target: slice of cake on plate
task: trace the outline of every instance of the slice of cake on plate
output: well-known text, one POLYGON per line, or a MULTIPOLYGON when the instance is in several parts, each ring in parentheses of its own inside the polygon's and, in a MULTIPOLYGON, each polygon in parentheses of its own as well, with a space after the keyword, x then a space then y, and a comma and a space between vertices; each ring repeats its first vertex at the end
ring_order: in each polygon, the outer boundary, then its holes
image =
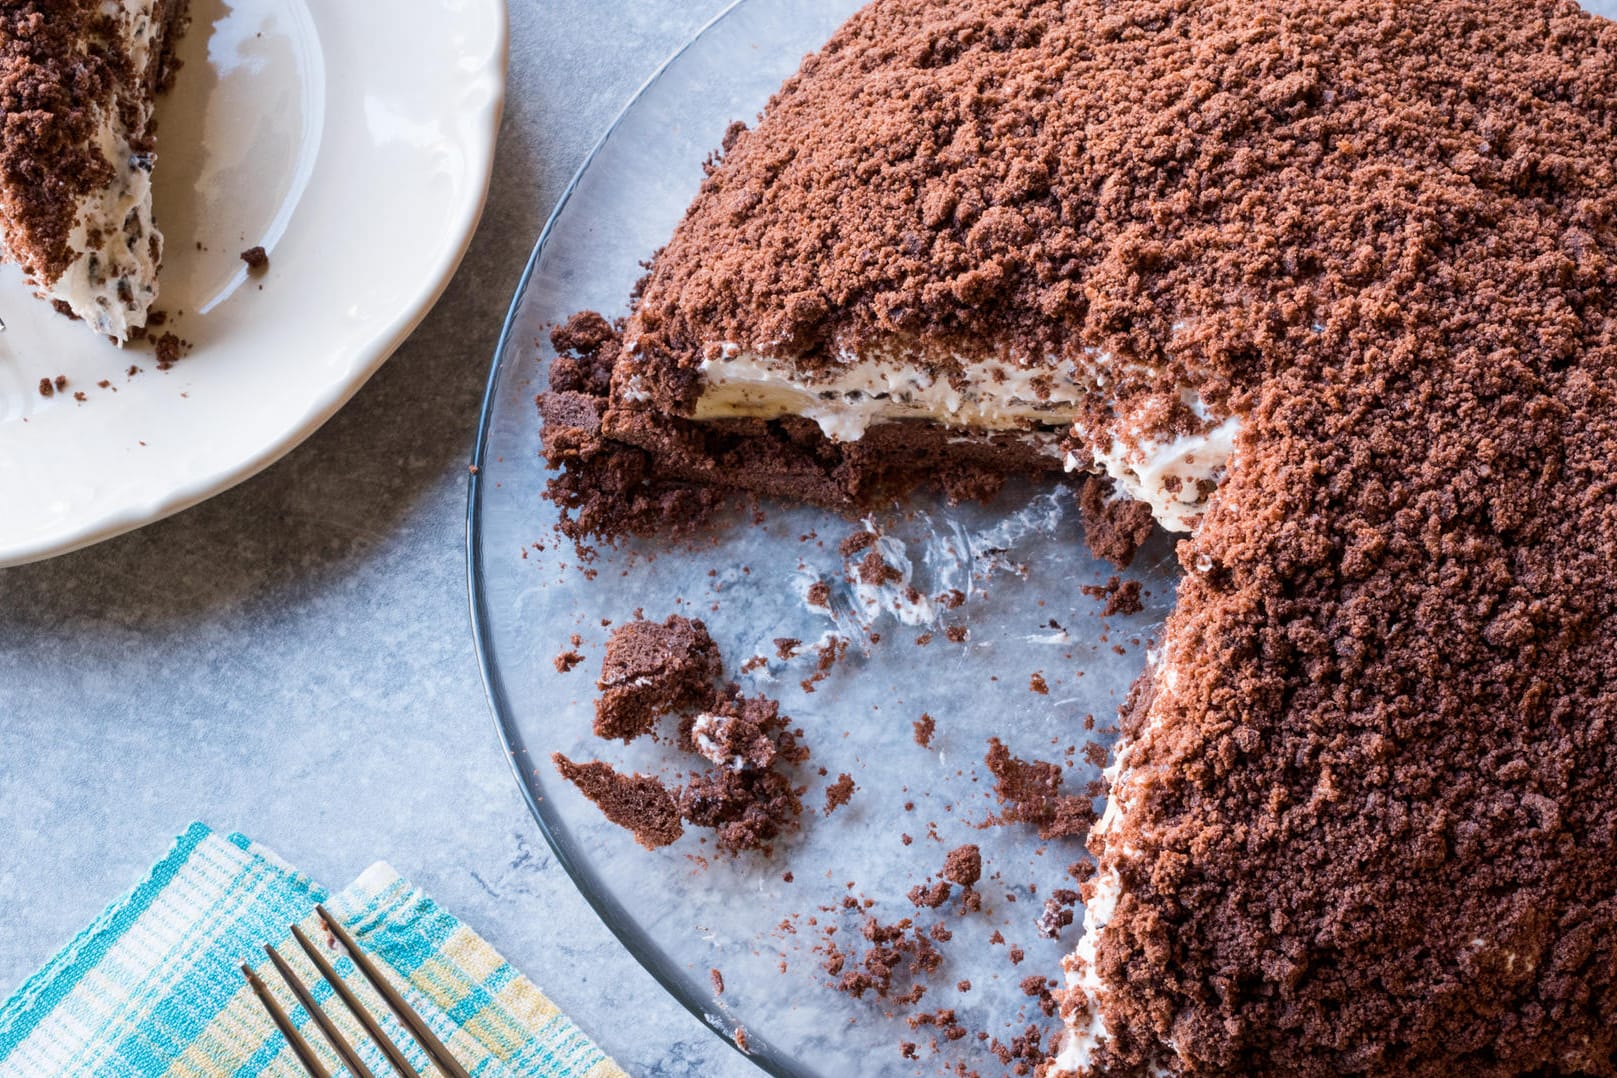
POLYGON ((578 534, 665 528, 741 487, 845 508, 932 480, 969 495, 1008 475, 1073 469, 1110 485, 1109 503, 1188 534, 1178 606, 1125 714, 1080 942, 1068 965, 1067 1034, 1046 1073, 1138 1075, 1617 1075, 1617 315, 1617 27, 1564 0, 933 0, 880 0, 861 11, 777 93, 754 131, 734 129, 621 330, 585 317, 564 328, 544 412, 546 453, 563 470, 552 489, 578 534))
POLYGON ((4 258, 19 263, 44 299, 120 343, 144 325, 155 296, 163 242, 152 216, 151 179, 154 162, 154 95, 173 77, 172 45, 186 22, 186 0, 26 0, 0 5, 0 231, 4 258))

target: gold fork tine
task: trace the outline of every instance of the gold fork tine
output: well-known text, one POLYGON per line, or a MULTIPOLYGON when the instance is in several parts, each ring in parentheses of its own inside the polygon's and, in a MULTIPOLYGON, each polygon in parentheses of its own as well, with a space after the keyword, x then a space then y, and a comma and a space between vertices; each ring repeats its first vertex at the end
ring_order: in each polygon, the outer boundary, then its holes
POLYGON ((401 1078, 419 1078, 418 1074, 398 1047, 389 1037, 344 981, 339 976, 329 961, 295 924, 291 930, 294 937, 324 978, 332 987, 344 1004, 383 1052, 401 1078))
POLYGON ((438 1067, 452 1078, 470 1078, 469 1074, 448 1052, 426 1024, 385 978, 342 926, 321 904, 316 906, 317 913, 343 946, 356 966, 438 1067))
POLYGON ((330 1018, 318 1004, 292 968, 272 946, 265 944, 264 949, 282 978, 297 998, 355 1078, 375 1078, 330 1018))
POLYGON ((249 966, 243 964, 241 968, 251 988, 287 1041, 311 1078, 331 1078, 330 1074, 271 993, 249 966))

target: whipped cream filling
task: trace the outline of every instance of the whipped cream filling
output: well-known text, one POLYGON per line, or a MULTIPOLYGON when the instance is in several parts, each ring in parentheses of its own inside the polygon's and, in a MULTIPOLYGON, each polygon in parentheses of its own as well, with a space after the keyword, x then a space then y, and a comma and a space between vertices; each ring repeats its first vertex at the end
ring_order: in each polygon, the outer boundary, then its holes
MULTIPOLYGON (((1064 963, 1066 987, 1083 1002, 1066 1015, 1066 1026, 1052 1076, 1091 1074, 1096 1054, 1111 1036, 1103 1013, 1106 988, 1095 967, 1100 942, 1121 898, 1120 862, 1140 853, 1132 844, 1118 850, 1108 849, 1098 872, 1085 892, 1083 935, 1064 963)), ((1104 775, 1110 792, 1103 814, 1092 828, 1089 841, 1092 847, 1116 833, 1132 805, 1135 785, 1143 778, 1131 759, 1133 748, 1160 727, 1160 710, 1154 705, 1136 738, 1118 743, 1113 762, 1104 775)), ((1157 696, 1172 695, 1178 684, 1177 670, 1170 656, 1150 656, 1157 669, 1157 696)), ((1146 1072, 1153 1077, 1169 1073, 1160 1059, 1152 1059, 1146 1072)), ((1175 1051, 1172 1041, 1161 1045, 1168 1052, 1175 1051)))
POLYGON ((1070 425, 1089 392, 1075 364, 1067 363, 1031 371, 1001 360, 962 362, 956 379, 943 378, 919 364, 884 356, 859 357, 844 351, 835 370, 810 376, 786 364, 747 351, 728 341, 700 365, 707 381, 694 413, 695 419, 801 416, 815 420, 828 438, 844 442, 857 441, 874 422, 919 418, 944 425, 991 430, 1013 430, 1035 425, 1061 428, 1070 425))
POLYGON ((725 734, 727 727, 735 720, 705 712, 698 715, 694 721, 691 732, 692 740, 699 754, 716 765, 738 772, 745 770, 748 766, 747 760, 739 754, 727 754, 719 741, 725 734))
MULTIPOLYGON (((46 299, 63 302, 97 332, 125 342, 133 330, 144 326, 157 293, 157 273, 162 251, 162 238, 153 221, 151 183, 154 156, 134 151, 114 100, 96 103, 97 127, 91 143, 113 167, 114 179, 105 187, 89 193, 81 200, 67 243, 76 256, 58 278, 43 289, 46 299)), ((117 47, 130 57, 137 78, 146 78, 162 27, 154 17, 153 0, 102 0, 101 11, 115 20, 120 38, 117 47)), ((153 110, 149 100, 140 104, 138 130, 146 129, 153 110)))
MULTIPOLYGON (((807 373, 727 341, 714 346, 700 366, 706 381, 693 413, 695 419, 804 417, 816 421, 827 438, 843 442, 857 441, 876 422, 918 420, 979 431, 1028 430, 1028 437, 1049 438, 1054 430, 1074 427, 1085 405, 1106 392, 1108 356, 1097 355, 1089 370, 1069 361, 1031 370, 1001 360, 959 361, 960 371, 953 379, 940 377, 923 365, 880 355, 861 358, 844 350, 832 371, 807 373)), ((1202 430, 1166 437, 1149 433, 1149 425, 1137 415, 1120 415, 1102 431, 1075 430, 1088 454, 1069 453, 1064 461, 1068 471, 1090 471, 1113 478, 1120 497, 1145 502, 1164 529, 1185 533, 1194 531, 1227 468, 1241 424, 1238 417, 1216 418, 1194 390, 1186 386, 1178 397, 1203 423, 1202 430)), ((632 377, 626 395, 633 400, 646 399, 632 377)))
POLYGON ((1168 531, 1191 533, 1198 526, 1212 494, 1228 469, 1242 421, 1233 416, 1214 422, 1198 394, 1188 389, 1181 391, 1181 398, 1205 425, 1199 431, 1167 437, 1146 433, 1147 427, 1126 417, 1090 437, 1080 430, 1080 438, 1092 447, 1087 459, 1069 451, 1065 459, 1066 471, 1101 471, 1113 480, 1119 495, 1149 504, 1156 520, 1168 531))

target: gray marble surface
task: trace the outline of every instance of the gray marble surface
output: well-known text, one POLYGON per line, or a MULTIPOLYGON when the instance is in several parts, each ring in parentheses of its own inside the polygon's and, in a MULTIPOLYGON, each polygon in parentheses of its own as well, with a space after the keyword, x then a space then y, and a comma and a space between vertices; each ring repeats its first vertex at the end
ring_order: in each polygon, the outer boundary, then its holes
POLYGON ((0 573, 0 945, 0 996, 5 996, 109 900, 132 884, 191 818, 252 834, 328 885, 341 886, 376 858, 388 860, 487 936, 634 1075, 709 1077, 759 1073, 662 993, 594 916, 550 854, 519 798, 489 718, 468 630, 463 562, 465 484, 478 404, 501 321, 539 226, 596 138, 654 68, 724 5, 722 0, 512 0, 509 94, 489 207, 462 269, 428 321, 347 408, 301 448, 257 479, 172 520, 74 556, 0 573))

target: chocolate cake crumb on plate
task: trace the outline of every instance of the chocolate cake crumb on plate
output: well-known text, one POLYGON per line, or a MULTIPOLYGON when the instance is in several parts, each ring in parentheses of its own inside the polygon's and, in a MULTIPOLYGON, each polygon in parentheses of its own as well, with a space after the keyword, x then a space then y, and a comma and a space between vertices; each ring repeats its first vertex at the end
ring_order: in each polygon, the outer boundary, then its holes
POLYGON ((713 698, 715 684, 722 674, 722 663, 717 647, 702 622, 671 614, 662 624, 638 619, 619 626, 608 639, 598 687, 602 692, 596 704, 595 735, 627 742, 650 732, 659 716, 702 708, 713 698))
POLYGON ((1089 597, 1104 601, 1103 616, 1126 615, 1138 614, 1144 608, 1141 599, 1142 586, 1139 581, 1124 581, 1121 577, 1114 575, 1103 585, 1086 585, 1081 588, 1082 592, 1089 597))
POLYGON ((945 878, 966 887, 973 887, 981 878, 983 862, 979 847, 974 844, 966 844, 951 850, 946 856, 943 872, 945 878))
POLYGON ((799 789, 793 781, 790 770, 807 761, 810 753, 775 701, 764 697, 745 697, 732 693, 691 722, 682 734, 682 742, 715 765, 691 777, 677 792, 680 813, 690 824, 715 831, 719 850, 732 855, 753 851, 769 856, 776 841, 799 827, 804 808, 799 789))
POLYGON ((1003 806, 1005 822, 1033 824, 1042 839, 1084 837, 1096 818, 1090 799, 1064 793, 1062 769, 1058 764, 1041 761, 1029 761, 1014 757, 997 737, 990 740, 985 763, 996 782, 994 793, 1003 806))
MULTIPOLYGON (((622 624, 608 640, 596 704, 595 737, 628 742, 651 732, 659 718, 680 713, 677 749, 712 765, 675 782, 638 774, 631 780, 618 775, 605 765, 577 765, 556 754, 557 769, 598 805, 609 820, 631 829, 645 846, 645 820, 624 808, 626 804, 655 806, 655 821, 661 825, 670 811, 676 819, 713 832, 717 849, 732 856, 753 850, 768 856, 776 839, 798 827, 804 804, 790 772, 809 758, 809 751, 773 699, 742 694, 736 685, 720 686, 723 658, 703 623, 674 614, 661 623, 639 619, 622 624)), ((681 831, 658 826, 652 836, 675 841, 681 831)), ((569 670, 570 652, 556 658, 557 672, 569 670)))
POLYGON ((848 773, 842 773, 827 789, 825 795, 824 815, 829 816, 837 809, 847 804, 851 799, 856 789, 853 778, 848 773))
POLYGON ((552 759, 562 776, 579 788, 613 822, 631 831, 639 844, 649 850, 672 844, 684 834, 679 810, 672 792, 655 777, 637 774, 625 775, 600 762, 576 763, 560 753, 554 753, 552 759))

